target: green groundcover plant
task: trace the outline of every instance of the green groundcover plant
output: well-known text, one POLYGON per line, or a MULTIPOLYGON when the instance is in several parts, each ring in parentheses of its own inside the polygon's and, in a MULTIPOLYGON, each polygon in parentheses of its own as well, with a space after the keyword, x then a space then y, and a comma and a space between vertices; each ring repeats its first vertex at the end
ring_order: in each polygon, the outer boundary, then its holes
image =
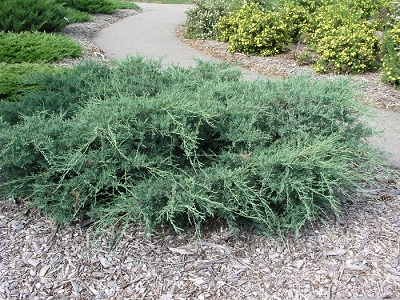
POLYGON ((360 111, 355 103, 347 81, 316 81, 305 76, 282 80, 260 80, 251 83, 240 79, 240 73, 221 65, 199 62, 198 67, 188 70, 173 66, 162 68, 160 62, 149 62, 137 57, 109 64, 85 63, 68 72, 36 77, 36 81, 41 81, 42 90, 23 96, 42 104, 31 107, 14 103, 0 103, 0 109, 4 104, 15 105, 22 117, 12 121, 3 120, 6 110, 0 111, 0 171, 5 181, 2 185, 3 196, 12 196, 27 200, 60 222, 67 223, 90 217, 99 219, 98 225, 105 226, 138 223, 149 229, 165 223, 178 231, 190 225, 200 231, 201 225, 211 218, 218 218, 232 225, 245 224, 263 232, 281 233, 287 230, 297 231, 306 224, 321 217, 328 211, 338 213, 342 202, 351 199, 350 195, 361 179, 360 170, 371 160, 372 154, 364 139, 370 132, 359 120, 360 111), (65 107, 57 109, 52 101, 42 102, 46 98, 55 99, 65 107), (60 96, 68 99, 58 99, 64 88, 68 91, 60 96))
POLYGON ((38 86, 29 83, 28 79, 32 74, 39 73, 53 73, 61 70, 64 68, 57 68, 48 64, 29 64, 31 63, 12 64, 0 63, 0 101, 18 101, 22 95, 33 89, 37 89, 38 86))
POLYGON ((104 13, 112 13, 119 9, 125 8, 132 9, 139 8, 136 4, 127 1, 109 0, 0 0, 0 31, 6 31, 19 32, 28 31, 53 32, 60 32, 68 23, 73 22, 88 21, 92 19, 89 14, 104 13))
POLYGON ((67 57, 78 57, 82 55, 83 49, 80 45, 70 38, 61 35, 53 34, 48 34, 40 32, 23 32, 19 33, 3 32, 0 31, 0 62, 11 63, 23 63, 52 62, 59 61, 67 57))

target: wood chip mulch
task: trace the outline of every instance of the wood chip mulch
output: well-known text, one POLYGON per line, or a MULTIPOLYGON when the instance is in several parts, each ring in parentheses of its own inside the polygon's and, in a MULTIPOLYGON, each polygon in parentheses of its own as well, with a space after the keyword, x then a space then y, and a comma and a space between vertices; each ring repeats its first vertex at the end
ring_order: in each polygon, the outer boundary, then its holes
POLYGON ((111 250, 115 235, 107 234, 94 238, 91 229, 83 229, 78 225, 59 228, 51 221, 37 212, 11 200, 3 201, 0 206, 0 299, 317 299, 377 299, 400 298, 400 176, 380 180, 380 188, 367 190, 365 196, 346 206, 340 219, 331 218, 308 227, 297 238, 289 234, 284 238, 262 236, 245 229, 231 230, 217 222, 204 230, 201 240, 195 239, 192 228, 178 235, 165 228, 159 228, 149 235, 134 224, 125 233, 115 248, 111 250))

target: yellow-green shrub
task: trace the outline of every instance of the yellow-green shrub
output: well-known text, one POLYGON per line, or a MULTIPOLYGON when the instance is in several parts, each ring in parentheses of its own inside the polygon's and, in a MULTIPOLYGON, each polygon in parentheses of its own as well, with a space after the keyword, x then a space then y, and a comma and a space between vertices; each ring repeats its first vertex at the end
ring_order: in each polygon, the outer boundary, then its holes
POLYGON ((310 15, 309 21, 302 29, 302 33, 306 35, 306 42, 315 44, 333 29, 335 29, 341 26, 347 26, 352 24, 361 20, 361 14, 358 12, 354 12, 350 11, 348 5, 344 3, 335 3, 319 7, 315 12, 310 15))
POLYGON ((361 15, 362 19, 369 19, 375 17, 380 8, 393 1, 383 0, 341 0, 343 1, 338 1, 338 3, 343 3, 347 5, 349 9, 352 13, 356 12, 361 15))
POLYGON ((382 61, 382 81, 399 85, 400 83, 400 23, 397 23, 395 27, 387 32, 384 36, 382 46, 382 52, 384 55, 382 61))
POLYGON ((300 37, 302 30, 309 22, 309 12, 305 6, 300 5, 294 1, 288 1, 283 4, 280 10, 283 15, 289 31, 289 35, 292 37, 294 41, 298 41, 300 37))
POLYGON ((330 28, 315 46, 315 52, 321 56, 314 66, 315 72, 325 73, 329 72, 350 74, 359 73, 363 73, 369 70, 373 70, 377 65, 378 38, 374 34, 374 29, 370 26, 368 22, 362 22, 334 28, 330 28))
POLYGON ((291 3, 295 4, 304 8, 310 13, 312 13, 319 9, 322 5, 323 6, 334 3, 335 0, 284 0, 284 3, 291 3))
POLYGON ((282 13, 273 11, 265 12, 255 3, 247 3, 237 10, 232 12, 232 14, 221 18, 217 25, 219 32, 218 39, 230 43, 229 50, 233 52, 241 52, 247 54, 257 54, 263 56, 275 55, 286 50, 289 44, 293 41, 290 35, 288 26, 283 17, 282 13))
MULTIPOLYGON (((319 8, 310 18, 312 20, 304 29, 306 32, 306 39, 310 46, 321 58, 314 64, 314 71, 322 73, 332 72, 335 73, 363 73, 366 71, 375 69, 377 65, 378 44, 379 40, 374 34, 376 28, 374 23, 364 19, 365 10, 359 9, 349 0, 319 8)), ((359 8, 363 6, 360 4, 359 8)))

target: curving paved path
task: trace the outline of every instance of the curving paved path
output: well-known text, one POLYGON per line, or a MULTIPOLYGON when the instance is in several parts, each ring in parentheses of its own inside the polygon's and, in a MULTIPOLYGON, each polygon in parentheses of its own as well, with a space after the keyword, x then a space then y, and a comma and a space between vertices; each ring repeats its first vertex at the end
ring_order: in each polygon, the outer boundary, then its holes
MULTIPOLYGON (((176 36, 175 32, 178 26, 185 22, 185 12, 191 5, 167 4, 139 3, 142 13, 121 20, 100 31, 94 36, 92 41, 102 49, 108 57, 117 59, 124 58, 130 54, 140 54, 146 57, 159 59, 158 58, 162 57, 164 63, 170 63, 184 67, 192 67, 196 66, 196 59, 216 61, 217 60, 189 47, 185 44, 176 36)), ((380 136, 372 138, 368 141, 374 145, 387 152, 386 157, 391 164, 400 168, 400 113, 380 110, 376 110, 375 117, 370 121, 372 126, 381 132, 380 136)), ((244 77, 247 79, 255 79, 261 76, 248 70, 243 70, 244 77)))
POLYGON ((153 58, 164 57, 163 61, 180 65, 184 67, 193 67, 196 65, 193 58, 207 59, 210 60, 210 58, 195 50, 188 47, 176 36, 175 31, 178 25, 185 23, 185 12, 191 5, 180 4, 170 5, 161 4, 139 3, 142 13, 123 19, 100 31, 93 37, 93 42, 101 48, 109 58, 124 58, 128 54, 141 54, 153 58))
MULTIPOLYGON (((185 22, 186 17, 185 12, 192 5, 186 4, 167 4, 145 3, 138 3, 143 12, 123 19, 98 32, 93 38, 92 42, 100 47, 105 53, 106 57, 119 59, 124 58, 129 54, 140 54, 146 57, 158 59, 163 57, 163 63, 178 65, 185 67, 196 67, 196 60, 218 61, 218 60, 189 47, 185 44, 177 37, 176 32, 177 27, 185 22)), ((244 77, 247 79, 256 79, 261 75, 247 70, 243 70, 244 77)))

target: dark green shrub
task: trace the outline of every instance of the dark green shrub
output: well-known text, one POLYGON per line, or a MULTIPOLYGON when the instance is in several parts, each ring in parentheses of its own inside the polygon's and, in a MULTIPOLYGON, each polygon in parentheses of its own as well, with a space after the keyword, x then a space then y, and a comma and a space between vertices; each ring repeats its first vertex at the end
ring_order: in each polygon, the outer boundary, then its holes
POLYGON ((55 0, 67 7, 83 12, 94 14, 102 13, 109 14, 114 12, 118 9, 136 9, 139 7, 135 4, 130 2, 114 0, 55 0))
POLYGON ((188 38, 214 39, 217 34, 217 23, 221 17, 226 15, 232 11, 238 4, 239 6, 239 1, 227 0, 194 0, 194 6, 186 12, 187 17, 185 25, 185 36, 188 38))
MULTIPOLYGON (((0 171, 6 181, 2 188, 5 194, 34 200, 34 205, 62 222, 69 222, 85 216, 98 217, 103 225, 138 222, 149 228, 162 224, 169 224, 178 231, 189 223, 199 229, 202 223, 210 217, 222 218, 232 224, 247 223, 260 230, 280 232, 286 229, 297 230, 307 222, 316 219, 329 209, 338 212, 342 200, 349 199, 348 193, 357 182, 359 170, 370 157, 364 138, 368 132, 359 121, 359 113, 351 100, 352 95, 348 85, 342 81, 317 81, 303 76, 287 80, 247 82, 238 80, 238 74, 218 69, 208 63, 191 70, 172 67, 154 72, 154 64, 147 68, 139 62, 124 64, 127 73, 133 64, 132 81, 139 81, 142 77, 136 76, 138 67, 145 83, 149 77, 157 83, 149 93, 130 91, 131 85, 120 79, 122 64, 117 66, 113 63, 107 71, 104 65, 97 65, 99 76, 93 68, 95 88, 88 84, 86 93, 81 88, 80 105, 68 119, 61 113, 52 113, 45 109, 26 117, 15 125, 0 122, 0 171), (109 94, 101 89, 111 85, 114 90, 109 94)), ((65 73, 66 77, 73 81, 69 85, 79 84, 71 73, 65 73)))
POLYGON ((113 5, 115 9, 138 9, 139 7, 138 5, 132 2, 130 2, 123 0, 109 0, 113 5))
POLYGON ((53 34, 49 34, 38 32, 23 32, 19 33, 3 32, 0 31, 0 62, 13 63, 21 63, 25 62, 29 63, 44 62, 50 62, 59 61, 67 57, 77 57, 82 56, 83 48, 73 40, 65 36, 53 34))
POLYGON ((27 84, 26 81, 28 77, 35 73, 53 73, 60 69, 46 64, 30 64, 26 63, 20 64, 10 64, 0 63, 0 101, 16 101, 20 99, 20 96, 34 89, 37 89, 37 85, 27 84))
POLYGON ((244 4, 240 9, 234 11, 228 16, 222 17, 218 23, 217 27, 220 33, 218 37, 221 41, 229 42, 229 50, 233 52, 239 52, 247 54, 258 54, 262 56, 266 56, 275 55, 288 49, 293 40, 290 34, 290 30, 282 13, 273 11, 267 12, 263 11, 260 6, 254 3, 244 4))
POLYGON ((110 1, 106 0, 56 0, 58 1, 66 6, 80 11, 94 14, 95 13, 112 13, 116 10, 115 9, 110 1))
POLYGON ((64 10, 66 13, 66 17, 68 21, 68 24, 72 23, 81 22, 85 22, 93 20, 93 18, 89 13, 80 11, 69 7, 65 7, 64 10))
POLYGON ((2 0, 0 3, 0 31, 10 31, 15 32, 30 31, 53 32, 59 31, 67 25, 67 20, 65 18, 67 15, 62 5, 58 4, 53 0, 2 0))

